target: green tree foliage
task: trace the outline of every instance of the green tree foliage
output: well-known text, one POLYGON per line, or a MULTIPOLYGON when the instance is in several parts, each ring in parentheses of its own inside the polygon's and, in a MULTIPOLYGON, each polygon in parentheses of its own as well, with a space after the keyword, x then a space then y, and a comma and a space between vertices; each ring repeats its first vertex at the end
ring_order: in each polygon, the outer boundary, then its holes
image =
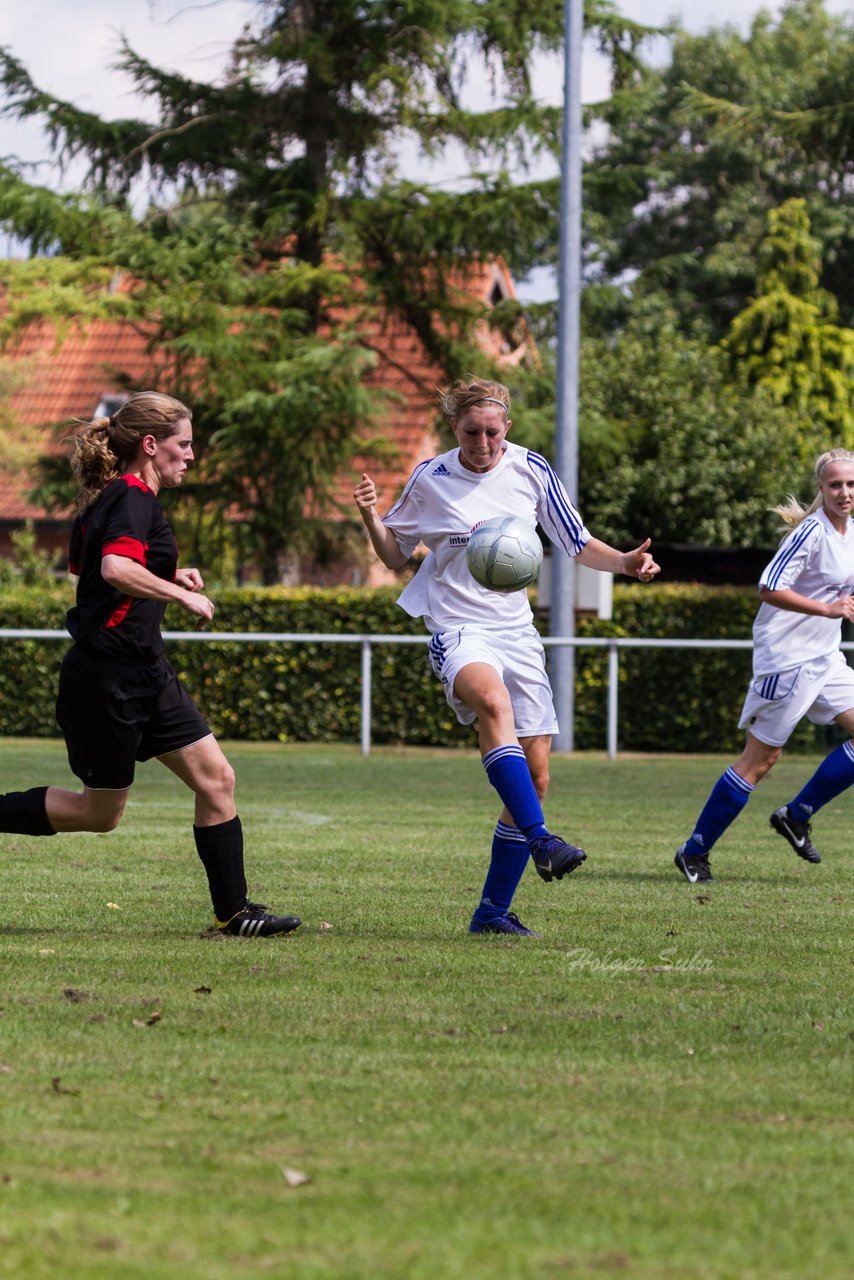
POLYGON ((704 334, 685 335, 673 306, 662 296, 649 296, 636 303, 619 335, 586 339, 582 353, 582 443, 580 463, 582 508, 598 536, 627 546, 641 533, 659 541, 726 546, 773 544, 773 523, 767 509, 802 478, 796 458, 778 477, 786 459, 779 446, 786 427, 785 415, 762 389, 733 387, 723 357, 708 346, 704 334))
MULTIPOLYGON (((254 20, 235 42, 227 72, 219 84, 196 81, 150 64, 123 42, 117 64, 155 108, 157 125, 134 119, 106 121, 41 91, 10 50, 0 52, 0 77, 8 114, 40 118, 59 160, 85 159, 89 166, 83 194, 67 197, 35 187, 9 165, 0 169, 0 221, 47 258, 3 268, 6 336, 40 315, 65 324, 102 314, 125 317, 146 335, 151 358, 150 383, 187 398, 197 409, 195 426, 204 461, 187 494, 226 515, 243 514, 243 532, 273 580, 296 537, 305 533, 305 502, 328 507, 339 469, 365 447, 365 431, 382 440, 384 416, 395 409, 366 388, 375 356, 364 340, 365 322, 387 308, 404 315, 449 378, 486 363, 473 337, 486 312, 461 291, 467 263, 500 253, 525 271, 546 253, 543 228, 554 214, 558 184, 529 181, 528 165, 559 141, 559 112, 537 102, 532 83, 533 58, 563 42, 563 0, 490 0, 258 0, 254 20), (406 138, 432 160, 461 147, 472 169, 454 192, 398 179, 394 151, 406 138), (497 104, 483 112, 466 108, 466 83, 472 72, 493 78, 497 104), (141 189, 151 202, 136 215, 141 189)), ((621 79, 643 30, 620 19, 608 0, 594 0, 588 14, 621 79)))
POLYGON ((822 0, 788 0, 776 18, 761 10, 746 36, 727 26, 696 36, 674 29, 670 62, 661 70, 646 67, 613 94, 600 113, 609 133, 593 154, 584 182, 590 277, 604 283, 632 280, 635 291, 667 289, 687 327, 701 317, 718 338, 754 292, 756 247, 764 235, 766 213, 792 198, 805 198, 812 229, 822 249, 822 286, 836 297, 844 325, 854 322, 854 238, 851 233, 854 192, 849 126, 854 75, 854 18, 829 14, 822 0), (737 104, 744 127, 732 128, 734 108, 725 104, 737 104))
POLYGON ((734 319, 720 347, 730 358, 735 376, 745 384, 764 388, 772 400, 786 410, 790 425, 789 436, 804 461, 829 446, 854 446, 854 331, 837 325, 838 309, 834 296, 819 287, 821 261, 819 244, 811 235, 805 200, 791 200, 768 214, 768 231, 758 249, 756 295, 734 319))

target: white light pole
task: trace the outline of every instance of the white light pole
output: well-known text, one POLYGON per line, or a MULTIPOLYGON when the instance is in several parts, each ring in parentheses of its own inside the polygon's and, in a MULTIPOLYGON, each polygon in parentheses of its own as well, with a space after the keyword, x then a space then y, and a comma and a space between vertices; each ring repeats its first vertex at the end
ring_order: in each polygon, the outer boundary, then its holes
MULTIPOLYGON (((565 0, 564 85, 564 104, 562 138, 557 381, 557 405, 554 465, 573 500, 577 500, 578 476, 578 400, 581 270, 582 133, 580 76, 583 36, 583 0, 565 0)), ((574 743, 574 648, 554 646, 551 650, 550 674, 560 731, 553 743, 555 751, 572 751, 574 743)), ((552 593, 549 630, 551 636, 575 637, 575 587, 573 562, 556 548, 552 558, 552 593)))

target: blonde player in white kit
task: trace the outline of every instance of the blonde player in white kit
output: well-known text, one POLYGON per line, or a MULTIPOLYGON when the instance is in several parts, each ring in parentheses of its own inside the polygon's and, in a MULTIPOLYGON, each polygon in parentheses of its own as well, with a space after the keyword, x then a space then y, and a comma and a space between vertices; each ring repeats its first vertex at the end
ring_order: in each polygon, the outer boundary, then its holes
POLYGON ((478 584, 467 568, 465 552, 470 533, 488 518, 511 515, 542 526, 555 545, 591 568, 626 574, 648 582, 660 571, 648 550, 649 540, 625 554, 591 537, 556 474, 542 456, 508 441, 510 392, 500 383, 477 379, 458 383, 440 398, 459 446, 420 464, 411 475, 398 502, 380 519, 374 482, 364 473, 353 495, 379 558, 391 569, 402 569, 421 542, 430 552, 397 602, 413 617, 423 617, 430 634, 429 659, 461 724, 477 722, 484 767, 504 806, 494 834, 491 861, 483 891, 469 927, 471 932, 535 936, 509 908, 530 855, 542 880, 561 879, 585 861, 586 852, 547 831, 540 802, 548 788, 551 739, 557 727, 544 653, 525 591, 501 595, 478 584))
MULTIPOLYGON (((775 510, 792 529, 760 577, 759 592, 762 603, 754 624, 753 678, 749 687, 739 725, 748 731, 744 752, 716 783, 689 840, 676 852, 675 865, 691 883, 712 881, 708 856, 714 844, 742 810, 756 786, 779 759, 782 747, 804 715, 817 724, 837 723, 847 733, 854 735, 854 673, 840 649, 842 619, 854 620, 854 452, 836 448, 821 455, 815 464, 816 498, 807 510, 793 499, 775 510)), ((854 783, 854 742, 848 740, 829 754, 796 797, 771 815, 770 824, 806 862, 819 863, 821 858, 811 839, 811 817, 825 804, 854 783)))

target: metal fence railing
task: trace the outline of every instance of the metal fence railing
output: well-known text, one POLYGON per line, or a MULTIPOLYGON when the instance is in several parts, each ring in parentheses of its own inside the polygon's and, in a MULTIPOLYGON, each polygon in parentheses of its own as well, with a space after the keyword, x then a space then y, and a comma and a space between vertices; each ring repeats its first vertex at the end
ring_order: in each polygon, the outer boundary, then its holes
MULTIPOLYGON (((373 649, 380 645, 427 645, 429 635, 262 632, 245 632, 163 631, 164 640, 184 642, 301 643, 355 644, 361 646, 360 747, 363 755, 368 755, 371 749, 372 667, 373 649)), ((612 760, 617 757, 619 729, 619 654, 624 649, 751 649, 753 640, 639 638, 617 637, 542 637, 544 647, 598 648, 607 650, 607 755, 612 760)), ((66 630, 0 629, 0 639, 55 639, 69 641, 66 630)), ((854 651, 854 642, 842 642, 842 650, 854 651)))

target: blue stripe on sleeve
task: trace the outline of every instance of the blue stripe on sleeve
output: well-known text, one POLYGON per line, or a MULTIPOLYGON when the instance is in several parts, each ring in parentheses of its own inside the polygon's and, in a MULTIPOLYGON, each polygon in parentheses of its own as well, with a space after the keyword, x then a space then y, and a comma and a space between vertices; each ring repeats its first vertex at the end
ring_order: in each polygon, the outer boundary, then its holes
POLYGON ((555 522, 563 527, 576 551, 581 551, 585 545, 581 535, 583 524, 580 515, 566 494, 556 474, 545 458, 529 449, 527 456, 528 465, 539 473, 539 479, 545 483, 548 510, 555 522))
POLYGON ((785 543, 770 564, 764 585, 770 590, 776 590, 780 579, 785 569, 806 540, 820 526, 818 521, 808 520, 790 536, 792 540, 785 543))

